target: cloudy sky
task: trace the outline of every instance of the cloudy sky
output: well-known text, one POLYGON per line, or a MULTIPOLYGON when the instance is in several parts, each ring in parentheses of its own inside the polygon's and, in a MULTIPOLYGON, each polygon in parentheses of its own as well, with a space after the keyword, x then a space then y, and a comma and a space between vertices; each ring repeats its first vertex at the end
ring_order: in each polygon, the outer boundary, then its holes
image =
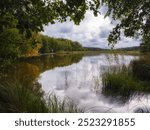
MULTIPOLYGON (((108 45, 107 38, 114 25, 112 22, 111 18, 108 17, 104 19, 104 15, 102 14, 97 17, 94 17, 92 12, 91 11, 87 11, 85 18, 80 24, 81 25, 76 25, 72 22, 68 20, 67 22, 63 23, 56 23, 52 25, 50 24, 44 28, 44 30, 43 34, 46 35, 53 37, 61 38, 65 38, 80 42, 83 46, 90 47, 108 48, 108 45)), ((135 46, 139 45, 140 42, 137 40, 129 38, 122 37, 122 40, 118 42, 115 47, 117 48, 124 47, 128 47, 135 46)))

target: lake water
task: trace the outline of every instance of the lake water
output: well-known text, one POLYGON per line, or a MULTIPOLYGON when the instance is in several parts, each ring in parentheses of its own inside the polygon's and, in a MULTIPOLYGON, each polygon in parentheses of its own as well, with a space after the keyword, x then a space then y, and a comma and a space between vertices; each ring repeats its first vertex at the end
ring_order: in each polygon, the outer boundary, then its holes
POLYGON ((150 100, 150 94, 148 93, 134 94, 127 97, 119 96, 112 94, 106 95, 103 91, 102 78, 102 74, 113 67, 118 67, 124 65, 128 66, 132 60, 140 58, 138 57, 140 56, 124 55, 107 54, 91 55, 79 55, 65 55, 64 56, 52 55, 43 56, 28 60, 22 61, 16 63, 10 68, 2 71, 6 74, 5 79, 10 77, 12 73, 13 77, 18 80, 27 84, 30 84, 35 81, 41 84, 42 89, 45 93, 49 93, 53 92, 61 98, 67 97, 69 99, 80 107, 85 109, 85 112, 133 112, 139 108, 149 108, 150 100))

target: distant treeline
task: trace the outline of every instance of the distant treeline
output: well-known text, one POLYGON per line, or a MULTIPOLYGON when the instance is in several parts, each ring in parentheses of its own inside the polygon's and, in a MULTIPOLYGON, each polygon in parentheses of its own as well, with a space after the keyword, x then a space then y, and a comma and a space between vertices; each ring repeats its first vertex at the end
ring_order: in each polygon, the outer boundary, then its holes
POLYGON ((134 46, 136 47, 132 47, 120 48, 114 50, 127 51, 140 51, 140 47, 138 46, 134 46))
POLYGON ((110 49, 97 48, 95 47, 85 47, 83 48, 87 51, 106 51, 110 49))
MULTIPOLYGON (((140 51, 141 50, 140 46, 134 46, 136 47, 132 47, 120 48, 114 49, 112 50, 121 51, 140 51)), ((84 47, 86 51, 110 51, 111 49, 98 48, 92 47, 84 47)))
POLYGON ((75 41, 67 40, 69 39, 58 38, 54 38, 42 35, 41 36, 41 42, 42 46, 40 50, 40 53, 51 53, 61 51, 83 51, 84 49, 80 43, 75 41))

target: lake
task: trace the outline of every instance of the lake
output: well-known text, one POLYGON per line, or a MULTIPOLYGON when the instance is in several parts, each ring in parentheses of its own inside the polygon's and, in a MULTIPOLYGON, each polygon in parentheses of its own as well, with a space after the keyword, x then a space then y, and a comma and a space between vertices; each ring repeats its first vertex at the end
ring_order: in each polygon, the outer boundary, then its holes
POLYGON ((107 94, 103 92, 104 88, 102 84, 102 75, 107 71, 113 67, 118 67, 123 65, 127 66, 134 60, 139 58, 139 56, 118 54, 106 54, 102 53, 102 54, 93 55, 89 54, 85 54, 63 55, 64 56, 56 55, 45 55, 38 57, 27 59, 21 60, 9 66, 1 71, 0 76, 1 81, 11 80, 15 80, 19 81, 28 86, 33 83, 38 84, 40 89, 41 89, 46 93, 54 93, 61 98, 66 98, 66 97, 76 104, 80 107, 85 109, 85 112, 134 112, 140 108, 149 108, 150 100, 150 93, 134 93, 131 95, 122 96, 111 93, 107 94))

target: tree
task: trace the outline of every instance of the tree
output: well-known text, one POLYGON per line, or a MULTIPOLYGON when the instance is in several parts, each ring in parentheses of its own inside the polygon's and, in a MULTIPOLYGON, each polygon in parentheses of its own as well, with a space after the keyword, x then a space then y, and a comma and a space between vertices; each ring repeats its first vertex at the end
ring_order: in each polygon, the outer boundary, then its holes
POLYGON ((3 16, 2 20, 0 17, 0 57, 4 58, 17 57, 20 55, 20 51, 19 48, 22 42, 21 35, 20 36, 19 31, 16 27, 17 23, 17 21, 14 17, 14 16, 8 13, 7 13, 3 16))
POLYGON ((0 57, 5 58, 12 58, 20 56, 21 53, 19 48, 20 48, 22 40, 20 34, 19 36, 19 31, 15 28, 11 28, 13 29, 7 29, 2 32, 0 32, 0 57))
POLYGON ((108 7, 108 10, 105 16, 112 16, 112 19, 115 20, 119 20, 119 22, 110 34, 108 40, 110 44, 114 46, 115 42, 116 44, 119 39, 120 41, 121 36, 121 31, 127 37, 136 37, 134 38, 142 37, 143 41, 147 44, 147 37, 150 37, 150 1, 148 0, 102 0, 102 5, 104 5, 108 7))
POLYGON ((40 50, 41 53, 49 53, 50 52, 48 42, 48 38, 50 37, 41 35, 41 42, 42 46, 40 50))
POLYGON ((94 11, 94 15, 97 15, 98 13, 98 9, 100 5, 100 4, 99 0, 52 0, 0 0, 0 20, 1 18, 0 22, 2 26, 1 29, 8 27, 9 23, 8 24, 6 19, 5 21, 4 18, 8 13, 10 15, 17 20, 17 25, 15 26, 19 29, 20 33, 26 32, 27 37, 30 37, 31 35, 31 31, 36 32, 42 31, 43 29, 43 25, 47 25, 49 23, 55 23, 55 21, 64 22, 69 16, 70 20, 73 20, 76 24, 80 24, 79 23, 84 17, 85 12, 89 9, 94 11), (3 22, 1 22, 2 19, 3 22))
POLYGON ((33 56, 37 56, 39 54, 39 50, 40 50, 42 45, 41 44, 41 35, 39 33, 31 32, 32 36, 30 38, 26 38, 25 35, 21 35, 22 37, 22 41, 23 41, 21 45, 20 49, 22 56, 28 56, 26 57, 33 56))
POLYGON ((84 49, 80 43, 73 41, 61 38, 54 38, 42 35, 41 36, 41 42, 42 46, 40 50, 41 53, 48 53, 62 51, 79 51, 84 50, 84 49))
POLYGON ((140 46, 141 49, 140 49, 142 53, 145 53, 150 52, 150 37, 146 37, 146 35, 143 39, 143 40, 140 46))

